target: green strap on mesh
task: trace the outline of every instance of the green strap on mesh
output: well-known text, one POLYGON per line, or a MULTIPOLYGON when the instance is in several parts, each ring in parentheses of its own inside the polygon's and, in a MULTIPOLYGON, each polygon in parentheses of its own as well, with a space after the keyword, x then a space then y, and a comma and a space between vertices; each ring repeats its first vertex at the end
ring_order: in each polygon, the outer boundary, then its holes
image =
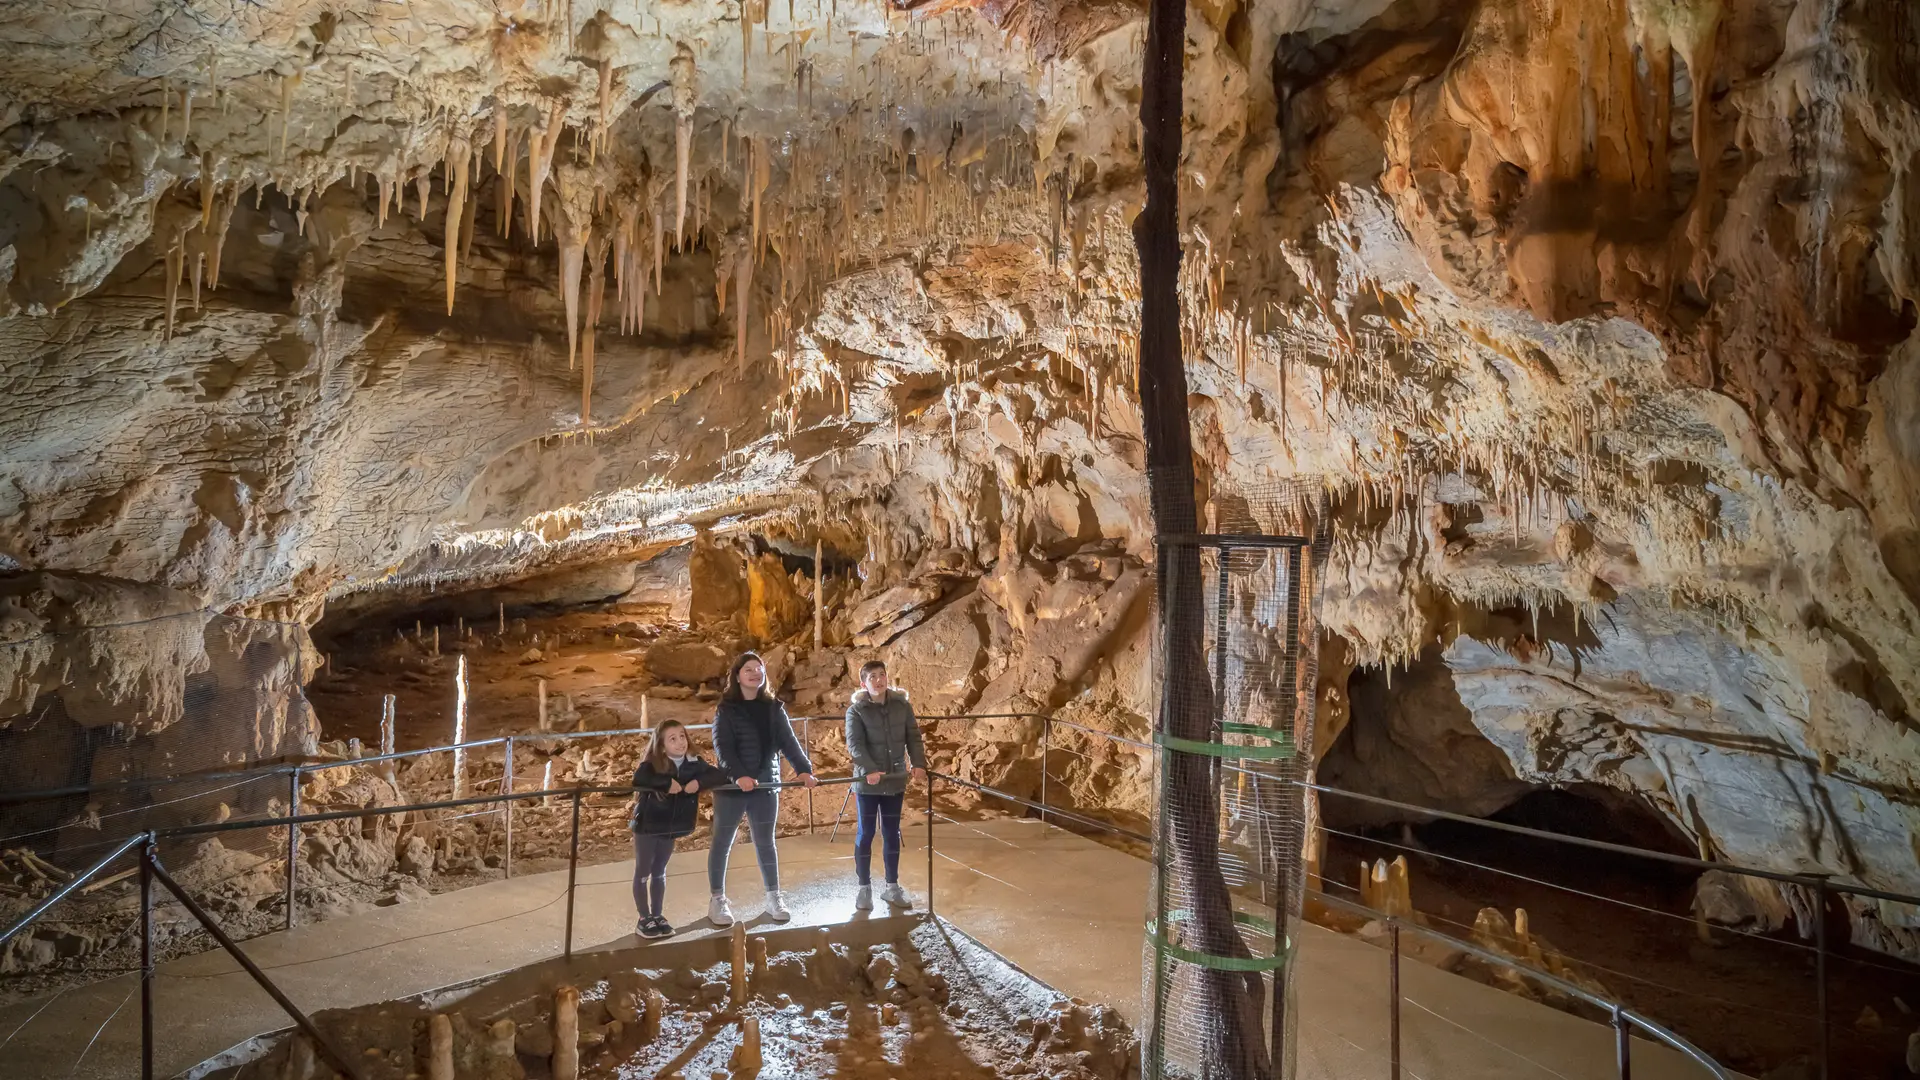
MULTIPOLYGON (((1214 970, 1238 972, 1260 972, 1275 971, 1286 965, 1289 949, 1284 948, 1270 956, 1220 956, 1188 949, 1169 941, 1160 931, 1156 920, 1148 919, 1146 926, 1149 941, 1157 952, 1169 958, 1193 965, 1214 970)), ((1257 916, 1236 911, 1233 915, 1234 922, 1271 937, 1275 936, 1273 923, 1257 916)), ((1192 916, 1192 911, 1178 908, 1166 916, 1169 926, 1187 922, 1192 916)))
POLYGON ((1281 760, 1295 757, 1296 747, 1290 732, 1283 730, 1242 723, 1222 723, 1221 728, 1224 733, 1245 735, 1268 740, 1272 745, 1260 746, 1243 746, 1188 739, 1156 731, 1154 738, 1156 743, 1167 750, 1228 759, 1253 760, 1281 760))

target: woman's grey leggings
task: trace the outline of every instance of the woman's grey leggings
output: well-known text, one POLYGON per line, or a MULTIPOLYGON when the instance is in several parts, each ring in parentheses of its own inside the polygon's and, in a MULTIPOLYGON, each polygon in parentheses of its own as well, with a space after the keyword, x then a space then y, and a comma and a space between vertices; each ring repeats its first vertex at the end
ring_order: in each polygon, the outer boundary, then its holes
POLYGON ((775 830, 778 814, 779 796, 777 791, 721 791, 713 793, 712 838, 709 849, 708 866, 710 889, 716 895, 723 893, 730 854, 742 815, 747 818, 764 886, 769 891, 778 891, 779 883, 775 830))

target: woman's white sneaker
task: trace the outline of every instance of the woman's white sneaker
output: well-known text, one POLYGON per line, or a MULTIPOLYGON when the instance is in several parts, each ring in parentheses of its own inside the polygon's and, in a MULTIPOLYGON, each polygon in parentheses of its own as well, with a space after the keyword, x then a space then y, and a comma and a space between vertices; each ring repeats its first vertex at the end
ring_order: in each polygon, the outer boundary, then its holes
POLYGON ((859 911, 870 911, 873 907, 872 888, 868 885, 860 885, 857 890, 854 903, 855 909, 859 911))
POLYGON ((766 915, 777 922, 785 922, 791 920, 791 914, 785 905, 782 893, 776 890, 767 893, 766 904, 766 915))
POLYGON ((905 907, 911 907, 911 899, 902 887, 897 883, 888 883, 882 892, 882 900, 890 906, 905 907))
POLYGON ((709 910, 709 921, 719 927, 728 927, 735 921, 728 898, 724 895, 716 895, 711 900, 709 910))

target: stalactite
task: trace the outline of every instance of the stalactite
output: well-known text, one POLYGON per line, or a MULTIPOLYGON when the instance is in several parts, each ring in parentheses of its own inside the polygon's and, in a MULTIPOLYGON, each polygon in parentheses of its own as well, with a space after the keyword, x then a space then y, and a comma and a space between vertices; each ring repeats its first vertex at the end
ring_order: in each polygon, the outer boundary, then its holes
POLYGON ((492 117, 492 138, 493 164, 496 174, 503 169, 509 138, 508 116, 504 104, 496 102, 492 117))
POLYGON ((465 205, 467 201, 471 147, 465 136, 457 134, 449 141, 446 166, 451 172, 446 217, 444 248, 445 285, 447 314, 451 315, 454 311, 461 229, 465 218, 465 205))
POLYGON ((530 238, 536 247, 539 243, 542 194, 553 165, 553 157, 564 124, 565 104, 558 99, 551 103, 546 129, 529 137, 529 202, 528 230, 530 238))
POLYGON ((416 222, 424 222, 426 214, 430 188, 431 172, 423 167, 415 176, 414 183, 417 199, 416 222))
POLYGON ((166 314, 164 338, 170 340, 175 330, 180 281, 184 267, 184 248, 178 239, 168 250, 165 258, 166 288, 166 314))
POLYGON ((736 317, 736 357, 739 370, 744 373, 746 361, 746 349, 750 291, 755 262, 754 249, 751 245, 743 245, 737 254, 734 275, 736 317))
POLYGON ((610 130, 612 101, 612 80, 611 59, 601 59, 598 65, 598 121, 593 144, 592 160, 597 160, 598 151, 607 144, 610 130))
POLYGON ((579 322, 580 279, 587 246, 591 237, 591 220, 587 219, 576 225, 570 220, 562 221, 556 231, 560 252, 561 287, 567 325, 569 370, 573 369, 576 363, 579 322))
POLYGON ((608 247, 608 238, 603 235, 589 239, 589 289, 581 357, 582 385, 581 426, 590 426, 591 396, 593 387, 596 332, 602 313, 605 279, 604 268, 608 247))
POLYGON ((499 198, 499 212, 497 226, 500 235, 503 239, 510 237, 519 157, 519 136, 510 137, 499 198))
POLYGON ((675 55, 670 63, 670 76, 672 87, 672 106, 675 116, 675 172, 676 212, 674 229, 676 250, 686 250, 683 232, 686 215, 693 117, 697 106, 697 71, 693 51, 683 42, 677 45, 675 55))

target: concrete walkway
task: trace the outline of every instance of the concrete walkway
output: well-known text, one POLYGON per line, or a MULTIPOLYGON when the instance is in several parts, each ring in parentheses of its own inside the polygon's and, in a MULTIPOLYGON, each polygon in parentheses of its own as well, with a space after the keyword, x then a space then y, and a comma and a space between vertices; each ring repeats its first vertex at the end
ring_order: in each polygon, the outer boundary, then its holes
MULTIPOLYGON (((935 911, 1023 969, 1069 995, 1112 1004, 1136 1020, 1140 1015, 1142 930, 1149 875, 1146 863, 1062 830, 1028 821, 941 824, 936 828, 935 911)), ((245 946, 294 1002, 311 1012, 404 996, 549 958, 560 952, 565 915, 565 871, 514 878, 256 939, 245 946)), ((1408 1077, 1486 1080, 1554 1075, 1570 1080, 1613 1078, 1613 1033, 1606 1028, 1412 962, 1403 965, 1403 1054, 1408 1077)), ((1303 934, 1298 988, 1301 1080, 1388 1076, 1386 954, 1371 945, 1308 925, 1303 934)), ((139 1075, 138 981, 124 976, 0 1010, 0 1074, 10 1078, 119 1078, 139 1075)), ((289 1020, 225 954, 214 951, 163 965, 156 988, 156 1071, 169 1077, 256 1034, 288 1026, 289 1020)), ((849 836, 829 845, 824 833, 781 840, 782 870, 796 925, 833 923, 853 918, 849 836)), ((633 942, 629 862, 582 869, 576 901, 575 949, 633 942)), ((670 919, 705 934, 704 852, 676 855, 666 900, 670 919)), ((1704 1071, 1664 1047, 1635 1043, 1633 1069, 1640 1079, 1703 1077, 1704 1071)), ((762 895, 749 844, 741 843, 728 880, 738 916, 757 918, 762 895)), ((901 880, 923 901, 927 883, 925 831, 910 820, 901 880)))

